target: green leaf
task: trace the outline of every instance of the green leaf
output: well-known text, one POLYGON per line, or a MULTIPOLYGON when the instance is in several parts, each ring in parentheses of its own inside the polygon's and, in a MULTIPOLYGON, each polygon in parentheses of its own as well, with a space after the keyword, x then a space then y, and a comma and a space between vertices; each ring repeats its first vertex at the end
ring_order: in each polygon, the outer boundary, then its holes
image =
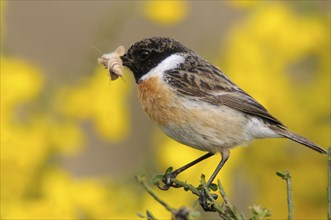
POLYGON ((217 184, 212 183, 209 187, 212 191, 217 191, 218 189, 218 188, 217 184))
POLYGON ((251 219, 255 220, 262 219, 266 219, 267 217, 271 217, 271 210, 265 208, 260 206, 261 205, 255 205, 251 207, 248 208, 250 209, 252 213, 252 217, 251 219))
POLYGON ((278 176, 285 180, 287 180, 291 178, 290 173, 287 171, 277 171, 276 174, 278 176))
POLYGON ((166 174, 168 174, 172 172, 173 171, 173 167, 169 167, 169 169, 168 167, 165 173, 166 174))
POLYGON ((153 185, 156 185, 163 179, 164 175, 160 174, 162 175, 156 175, 151 179, 153 180, 151 180, 153 185))
POLYGON ((203 189, 203 185, 201 183, 197 188, 198 190, 202 190, 203 189))
POLYGON ((205 175, 203 174, 201 174, 201 177, 200 181, 201 185, 206 185, 205 175))

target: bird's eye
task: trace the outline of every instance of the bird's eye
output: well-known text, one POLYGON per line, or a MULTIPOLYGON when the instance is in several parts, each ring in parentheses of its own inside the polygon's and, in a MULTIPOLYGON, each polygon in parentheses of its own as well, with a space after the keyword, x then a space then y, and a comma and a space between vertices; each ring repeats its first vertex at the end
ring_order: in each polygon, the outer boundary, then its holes
POLYGON ((147 59, 150 54, 150 52, 146 50, 144 50, 140 52, 140 59, 143 60, 147 59))

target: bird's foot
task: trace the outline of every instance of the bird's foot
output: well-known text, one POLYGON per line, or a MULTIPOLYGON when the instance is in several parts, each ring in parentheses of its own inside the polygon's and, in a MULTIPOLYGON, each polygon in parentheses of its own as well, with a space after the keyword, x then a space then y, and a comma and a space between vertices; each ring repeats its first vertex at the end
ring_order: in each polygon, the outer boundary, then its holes
POLYGON ((181 187, 177 185, 171 181, 171 179, 175 179, 178 174, 179 173, 175 171, 173 172, 169 172, 163 175, 162 179, 161 180, 164 185, 160 185, 160 182, 159 182, 156 184, 159 189, 163 190, 167 190, 171 187, 177 188, 181 187))
POLYGON ((201 189, 200 191, 199 200, 198 198, 199 203, 205 212, 206 211, 213 212, 215 211, 213 202, 211 202, 211 196, 215 201, 218 197, 218 195, 216 194, 211 194, 210 192, 206 192, 206 189, 201 189))
POLYGON ((160 186, 158 187, 162 190, 167 190, 171 187, 177 188, 181 186, 178 186, 170 180, 173 179, 175 179, 178 174, 177 172, 172 172, 170 173, 165 174, 163 178, 162 177, 162 181, 164 184, 161 188, 160 186))

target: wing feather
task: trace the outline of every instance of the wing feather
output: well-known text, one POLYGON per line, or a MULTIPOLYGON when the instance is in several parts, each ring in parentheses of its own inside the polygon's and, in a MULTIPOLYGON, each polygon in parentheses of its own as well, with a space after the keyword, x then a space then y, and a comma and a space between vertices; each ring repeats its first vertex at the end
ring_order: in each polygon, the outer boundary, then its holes
POLYGON ((220 70, 200 57, 191 56, 186 58, 185 62, 178 67, 174 69, 166 71, 165 79, 172 87, 178 91, 180 95, 199 100, 215 105, 224 105, 232 108, 247 114, 256 116, 274 125, 281 127, 285 127, 282 123, 270 114, 265 108, 249 95, 235 84, 220 70))

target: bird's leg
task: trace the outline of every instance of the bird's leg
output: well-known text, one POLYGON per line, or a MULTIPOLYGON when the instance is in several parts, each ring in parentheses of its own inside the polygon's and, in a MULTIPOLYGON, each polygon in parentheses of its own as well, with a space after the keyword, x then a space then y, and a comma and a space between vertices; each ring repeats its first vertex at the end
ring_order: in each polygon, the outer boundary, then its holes
POLYGON ((162 190, 167 190, 171 187, 176 187, 171 183, 171 179, 174 178, 176 178, 177 175, 185 170, 198 163, 214 155, 213 153, 208 153, 191 162, 184 166, 177 169, 176 170, 164 175, 162 181, 165 185, 162 186, 158 185, 158 187, 162 190))
MULTIPOLYGON (((217 175, 228 159, 230 155, 230 153, 229 149, 225 149, 227 148, 223 149, 222 148, 221 154, 222 158, 220 162, 215 170, 206 184, 206 188, 202 189, 200 193, 199 200, 198 200, 201 206, 204 210, 205 211, 213 211, 212 206, 211 208, 208 204, 208 196, 205 190, 205 189, 209 190, 209 188, 213 181, 217 175)), ((212 194, 212 196, 215 198, 213 199, 217 199, 217 195, 216 194, 212 194)))

